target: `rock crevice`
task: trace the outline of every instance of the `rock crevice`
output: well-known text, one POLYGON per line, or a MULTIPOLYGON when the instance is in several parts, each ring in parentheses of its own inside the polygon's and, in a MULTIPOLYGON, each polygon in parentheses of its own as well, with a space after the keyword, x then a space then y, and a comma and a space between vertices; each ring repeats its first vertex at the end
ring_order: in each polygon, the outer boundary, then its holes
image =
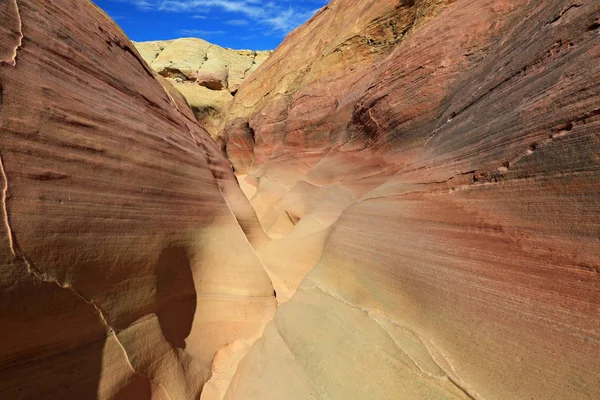
MULTIPOLYGON (((109 323, 104 313, 97 304, 80 293, 72 286, 66 283, 62 283, 56 278, 51 276, 47 273, 43 273, 34 267, 32 264, 17 246, 15 241, 14 234, 10 225, 9 214, 7 203, 9 185, 8 177, 4 165, 4 161, 0 151, 0 174, 3 178, 2 197, 2 205, 6 230, 11 253, 16 259, 20 259, 27 268, 27 274, 39 282, 54 284, 61 289, 68 290, 77 298, 89 305, 93 307, 98 316, 99 320, 106 330, 106 334, 112 336, 122 351, 124 359, 134 374, 142 377, 152 382, 149 377, 136 371, 131 362, 125 348, 118 337, 117 332, 109 323)), ((169 400, 168 391, 160 383, 156 383, 164 392, 169 400)))
POLYGON ((0 26, 0 34, 5 35, 5 37, 0 47, 0 65, 5 64, 13 66, 16 66, 17 60, 17 54, 22 45, 23 38, 21 17, 17 0, 5 0, 0 6, 0 11, 2 11, 0 18, 1 25, 0 26))
MULTIPOLYGON (((572 400, 600 398, 600 354, 600 281, 598 277, 600 210, 600 102, 600 36, 596 35, 598 8, 591 3, 556 0, 409 0, 336 0, 287 37, 274 54, 226 49, 194 38, 131 45, 118 27, 88 2, 19 0, 18 17, 24 21, 26 37, 15 68, 0 68, 0 198, 3 223, 0 256, 0 370, 0 398, 40 398, 253 400, 378 399, 499 400, 537 398, 572 400)), ((19 34, 13 0, 0 3, 0 58, 11 65, 19 34)))

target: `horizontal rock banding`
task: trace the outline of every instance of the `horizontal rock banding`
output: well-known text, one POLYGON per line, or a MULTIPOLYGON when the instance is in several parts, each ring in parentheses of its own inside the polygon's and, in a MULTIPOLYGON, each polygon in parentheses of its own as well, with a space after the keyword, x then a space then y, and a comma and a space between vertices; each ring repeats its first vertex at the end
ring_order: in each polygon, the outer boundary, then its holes
POLYGON ((242 363, 225 398, 232 399, 261 398, 397 398, 401 392, 408 398, 472 398, 481 399, 532 398, 591 399, 600 396, 598 379, 600 346, 598 243, 600 182, 599 153, 600 38, 591 27, 600 10, 591 4, 571 6, 563 1, 514 1, 398 2, 376 1, 356 3, 335 0, 290 37, 238 91, 221 139, 268 234, 275 239, 261 252, 283 305, 273 321, 242 363), (299 253, 303 255, 301 264, 287 261, 286 255, 299 253), (283 383, 277 392, 267 383, 273 379, 283 383), (391 358, 370 357, 381 349, 391 358))

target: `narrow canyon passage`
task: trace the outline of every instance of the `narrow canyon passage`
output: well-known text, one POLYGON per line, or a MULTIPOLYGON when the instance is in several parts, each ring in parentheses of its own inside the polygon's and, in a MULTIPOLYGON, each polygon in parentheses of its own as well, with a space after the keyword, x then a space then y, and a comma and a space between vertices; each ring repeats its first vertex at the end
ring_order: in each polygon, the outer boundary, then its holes
POLYGON ((240 364, 225 397, 229 399, 385 398, 564 399, 596 398, 600 390, 598 264, 600 257, 598 151, 599 108, 598 65, 600 38, 596 27, 600 9, 592 4, 571 6, 560 1, 365 2, 360 5, 335 0, 289 37, 239 89, 229 109, 220 141, 270 241, 256 251, 273 281, 279 306, 271 323, 240 364))
POLYGON ((331 1, 272 52, 235 51, 192 38, 134 44, 104 12, 87 0, 0 0, 0 178, 2 226, 0 230, 0 399, 237 400, 377 399, 576 400, 600 398, 600 9, 594 2, 498 0, 331 1))

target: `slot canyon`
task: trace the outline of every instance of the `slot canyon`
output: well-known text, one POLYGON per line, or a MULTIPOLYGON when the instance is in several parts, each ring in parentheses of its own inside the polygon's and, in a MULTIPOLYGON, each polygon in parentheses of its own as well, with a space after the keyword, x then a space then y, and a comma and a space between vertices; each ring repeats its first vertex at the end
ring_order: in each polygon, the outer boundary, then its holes
POLYGON ((591 0, 333 0, 292 33, 273 51, 236 51, 191 38, 157 42, 132 42, 107 14, 88 0, 0 0, 0 399, 107 400, 408 400, 431 399, 498 400, 600 400, 600 3, 591 0))

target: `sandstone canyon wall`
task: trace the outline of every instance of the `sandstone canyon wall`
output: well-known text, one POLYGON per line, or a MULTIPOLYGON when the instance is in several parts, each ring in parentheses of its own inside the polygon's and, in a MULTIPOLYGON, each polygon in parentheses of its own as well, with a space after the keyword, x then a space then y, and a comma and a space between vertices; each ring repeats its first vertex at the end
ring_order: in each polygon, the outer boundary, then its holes
POLYGON ((410 399, 451 398, 494 399, 600 399, 600 4, 550 0, 364 1, 334 0, 304 26, 293 32, 256 73, 243 83, 235 98, 221 140, 271 242, 258 251, 274 283, 280 305, 271 324, 237 370, 226 399, 410 399))
POLYGON ((182 94, 194 112, 196 117, 213 137, 221 128, 221 124, 227 112, 228 107, 242 82, 260 66, 270 55, 272 51, 235 50, 221 47, 198 38, 182 38, 176 40, 141 42, 135 42, 134 45, 146 62, 157 72, 168 80, 167 87, 171 84, 182 94))
POLYGON ((7 0, 0 2, 0 154, 1 225, 0 234, 0 396, 1 400, 27 399, 197 399, 216 367, 223 374, 233 374, 231 363, 257 338, 275 310, 273 287, 252 246, 266 239, 250 206, 237 185, 230 166, 182 99, 167 93, 119 27, 88 1, 7 0))
POLYGON ((183 95, 150 68, 123 32, 86 0, 0 0, 0 161, 3 228, 0 232, 0 399, 301 399, 599 399, 600 387, 600 5, 593 1, 543 0, 334 0, 296 31, 240 86, 220 128, 204 121, 219 136, 216 144, 189 108, 183 95))

